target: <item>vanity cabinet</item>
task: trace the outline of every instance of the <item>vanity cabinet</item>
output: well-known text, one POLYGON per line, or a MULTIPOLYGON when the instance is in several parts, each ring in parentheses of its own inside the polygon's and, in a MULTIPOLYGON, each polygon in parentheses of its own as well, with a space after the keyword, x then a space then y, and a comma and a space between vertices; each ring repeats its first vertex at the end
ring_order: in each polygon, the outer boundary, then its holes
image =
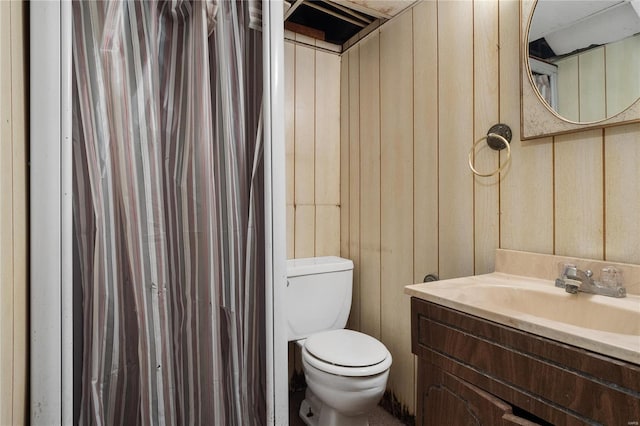
POLYGON ((417 425, 461 424, 494 425, 524 425, 543 424, 566 425, 592 424, 615 425, 638 425, 640 421, 640 366, 541 337, 413 297, 411 305, 412 337, 412 352, 418 356, 417 425))

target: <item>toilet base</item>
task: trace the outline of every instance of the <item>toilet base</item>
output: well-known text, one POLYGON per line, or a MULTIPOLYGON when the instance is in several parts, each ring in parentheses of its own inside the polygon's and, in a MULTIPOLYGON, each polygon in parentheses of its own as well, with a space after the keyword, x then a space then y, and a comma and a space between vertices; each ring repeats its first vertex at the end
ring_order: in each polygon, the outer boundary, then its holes
POLYGON ((306 425, 311 426, 369 426, 367 415, 353 416, 346 416, 339 413, 334 409, 323 403, 307 388, 304 399, 300 405, 299 415, 306 425))
POLYGON ((299 413, 300 418, 309 426, 317 426, 319 417, 317 413, 313 411, 309 403, 306 399, 302 401, 300 408, 299 413))

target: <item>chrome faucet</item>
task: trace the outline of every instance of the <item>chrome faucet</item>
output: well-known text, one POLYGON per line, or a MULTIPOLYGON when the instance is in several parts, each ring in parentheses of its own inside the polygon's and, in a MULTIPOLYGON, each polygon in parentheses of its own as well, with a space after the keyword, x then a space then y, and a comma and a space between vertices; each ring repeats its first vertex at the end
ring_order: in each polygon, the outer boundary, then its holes
POLYGON ((556 279, 555 284, 556 287, 564 288, 567 293, 576 294, 580 292, 588 293, 620 298, 626 296, 626 289, 622 286, 621 275, 616 269, 612 267, 604 268, 602 272, 602 278, 601 282, 596 281, 592 278, 594 273, 590 270, 583 271, 572 264, 564 264, 560 279, 556 279))

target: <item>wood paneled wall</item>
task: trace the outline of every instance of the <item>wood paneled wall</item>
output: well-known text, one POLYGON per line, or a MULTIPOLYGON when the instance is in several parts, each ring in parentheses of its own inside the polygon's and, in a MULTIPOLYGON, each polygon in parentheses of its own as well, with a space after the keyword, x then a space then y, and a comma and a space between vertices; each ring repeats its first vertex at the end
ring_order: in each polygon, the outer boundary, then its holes
MULTIPOLYGON (((409 298, 403 294, 403 285, 421 281, 426 273, 437 272, 442 279, 493 271, 495 248, 502 248, 634 263, 640 263, 640 124, 629 125, 528 141, 520 141, 519 0, 463 1, 424 1, 390 21, 343 54, 341 63, 340 228, 341 255, 355 260, 354 295, 350 326, 382 339, 394 357, 388 387, 411 413, 415 408, 415 368, 410 346, 409 298), (513 131, 512 160, 500 177, 475 178, 467 166, 467 154, 473 143, 498 121, 508 124, 513 131)), ((494 170, 506 156, 486 148, 478 148, 475 167, 482 170, 494 170)))
POLYGON ((558 73, 558 96, 560 101, 558 110, 560 115, 570 120, 586 122, 602 120, 619 113, 624 110, 636 101, 640 95, 640 34, 616 42, 564 57, 556 62, 558 73))
POLYGON ((25 60, 24 7, 22 2, 0 2, 0 425, 15 425, 26 424, 28 363, 27 344, 27 258, 27 152, 26 129, 26 73, 25 60))
POLYGON ((295 37, 299 43, 285 41, 285 110, 287 199, 287 258, 298 258, 328 255, 339 255, 340 251, 340 94, 340 55, 322 50, 326 43, 316 47, 315 39, 290 33, 289 37, 295 37))

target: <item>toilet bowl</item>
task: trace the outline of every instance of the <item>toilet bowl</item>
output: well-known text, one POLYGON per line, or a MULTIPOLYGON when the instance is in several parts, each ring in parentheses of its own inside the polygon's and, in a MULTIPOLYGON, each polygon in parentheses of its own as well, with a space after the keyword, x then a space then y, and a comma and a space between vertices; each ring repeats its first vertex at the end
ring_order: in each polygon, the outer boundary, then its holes
POLYGON ((384 393, 392 359, 391 355, 384 345, 372 337, 352 330, 341 329, 318 333, 306 339, 302 348, 302 357, 303 369, 308 388, 305 397, 306 404, 302 403, 300 415, 308 425, 330 425, 363 426, 368 425, 367 414, 378 402, 384 393))
POLYGON ((376 406, 384 392, 392 360, 392 356, 384 345, 373 337, 356 331, 344 329, 350 308, 353 263, 349 260, 336 257, 317 258, 288 260, 288 279, 286 295, 289 340, 295 340, 302 349, 302 362, 307 386, 307 390, 299 411, 300 416, 305 423, 311 426, 368 426, 367 413, 376 406))

